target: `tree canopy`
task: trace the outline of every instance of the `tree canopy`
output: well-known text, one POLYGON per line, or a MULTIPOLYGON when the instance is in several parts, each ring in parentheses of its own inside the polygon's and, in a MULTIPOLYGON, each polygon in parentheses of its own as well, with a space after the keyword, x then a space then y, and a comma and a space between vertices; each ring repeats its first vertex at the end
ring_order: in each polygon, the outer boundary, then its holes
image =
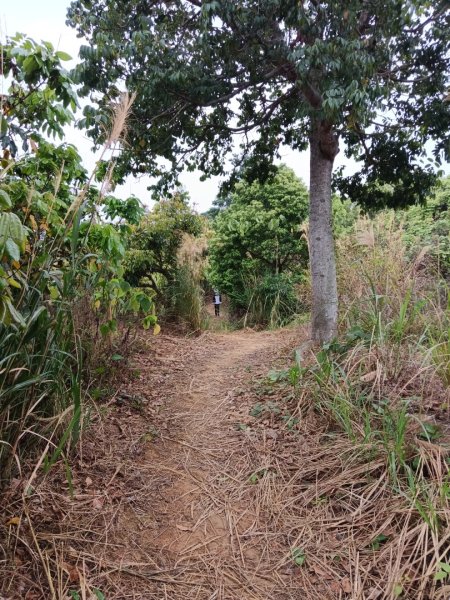
POLYGON ((51 43, 47 42, 40 44, 22 34, 18 34, 12 38, 8 38, 2 48, 1 75, 9 80, 9 86, 5 94, 0 96, 0 141, 6 157, 17 154, 20 142, 25 153, 29 148, 29 139, 39 139, 42 133, 49 135, 63 137, 63 126, 74 120, 73 113, 78 105, 77 97, 70 75, 62 65, 63 61, 70 60, 71 56, 62 51, 55 50, 51 43))
POLYGON ((177 252, 180 247, 185 234, 198 235, 202 230, 202 219, 189 207, 185 194, 177 193, 171 197, 159 200, 148 214, 144 216, 131 233, 127 255, 125 277, 133 286, 139 286, 146 282, 158 294, 164 285, 173 281, 177 265, 177 252))
MULTIPOLYGON (((436 139, 436 157, 442 151, 449 158, 448 132, 450 119, 446 98, 449 13, 447 2, 352 0, 344 5, 337 1, 220 1, 179 0, 175 2, 158 2, 99 0, 75 0, 68 11, 69 23, 88 39, 91 46, 82 46, 78 78, 84 84, 80 93, 89 94, 93 89, 113 95, 120 81, 138 93, 130 129, 130 149, 122 156, 133 172, 161 171, 155 159, 161 155, 177 166, 199 167, 209 173, 222 175, 235 133, 255 132, 241 143, 245 152, 254 156, 256 163, 275 155, 281 143, 303 150, 309 142, 311 115, 327 120, 346 143, 346 153, 364 161, 363 175, 343 181, 343 187, 355 193, 367 178, 369 183, 378 180, 398 182, 407 193, 393 199, 400 204, 426 193, 422 178, 432 170, 415 166, 412 159, 423 150, 425 140, 436 139)), ((97 136, 101 133, 93 109, 87 109, 85 122, 97 136)), ((379 202, 379 193, 369 188, 374 198, 379 202)))

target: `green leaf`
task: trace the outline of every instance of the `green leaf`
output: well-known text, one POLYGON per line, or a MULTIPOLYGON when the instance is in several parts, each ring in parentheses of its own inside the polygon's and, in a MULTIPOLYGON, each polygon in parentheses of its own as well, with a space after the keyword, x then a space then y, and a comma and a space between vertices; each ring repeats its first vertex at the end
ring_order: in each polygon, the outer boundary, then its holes
POLYGON ((20 283, 12 277, 8 277, 7 279, 7 283, 12 287, 16 288, 17 289, 22 289, 22 287, 20 283))
POLYGON ((110 322, 107 322, 100 325, 100 331, 103 336, 107 336, 111 331, 110 322))
POLYGON ((12 202, 9 195, 3 190, 0 190, 0 209, 8 209, 12 207, 12 202))
POLYGON ((148 330, 151 326, 155 326, 157 322, 157 317, 154 315, 147 315, 143 320, 143 326, 145 330, 148 330))
POLYGON ((25 72, 27 75, 31 75, 39 66, 34 55, 26 57, 23 63, 23 68, 25 72))
POLYGON ((8 121, 7 120, 4 116, 0 115, 0 133, 3 137, 4 136, 7 134, 9 127, 8 121))
POLYGON ((294 562, 297 566, 303 566, 306 560, 306 555, 303 549, 297 547, 291 549, 291 556, 294 562))
POLYGON ((65 52, 61 51, 57 51, 55 54, 60 60, 64 61, 68 61, 72 60, 72 56, 65 52))
POLYGON ((127 293, 130 291, 131 287, 131 286, 127 281, 123 280, 122 279, 119 283, 120 289, 121 289, 123 293, 127 293))
POLYGON ((423 430, 417 435, 422 439, 429 441, 435 441, 441 436, 441 432, 439 426, 435 424, 426 422, 421 424, 423 430))
POLYGON ((0 322, 1 322, 7 325, 11 324, 13 322, 25 327, 25 321, 21 314, 14 306, 9 298, 3 298, 0 307, 0 322))
POLYGON ((94 594, 98 600, 105 600, 105 596, 99 589, 95 588, 94 587, 93 592, 94 594))
POLYGON ((15 241, 10 238, 6 241, 5 245, 5 249, 6 253, 9 257, 11 259, 15 261, 19 261, 20 259, 20 250, 18 246, 15 241))
POLYGON ((271 382, 279 382, 285 380, 288 376, 289 371, 287 370, 272 370, 268 372, 268 377, 271 382))
POLYGON ((249 482, 254 485, 259 482, 259 474, 256 472, 249 477, 249 482))
POLYGON ((379 534, 370 544, 373 550, 378 550, 383 543, 389 539, 388 536, 387 536, 383 534, 379 534))
POLYGON ((139 299, 140 303, 140 307, 143 312, 147 312, 151 311, 152 303, 149 297, 145 295, 144 295, 139 299))
POLYGON ((448 578, 450 575, 450 564, 448 563, 438 562, 438 566, 441 570, 437 572, 435 576, 435 580, 437 581, 441 581, 448 578))
POLYGON ((26 237, 25 229, 17 215, 13 213, 0 213, 0 249, 5 247, 8 240, 11 239, 19 247, 19 253, 25 249, 26 237))
POLYGON ((448 563, 439 562, 438 565, 441 569, 445 571, 449 576, 450 574, 450 564, 448 563))
POLYGON ((262 415, 265 409, 264 405, 263 405, 260 403, 256 403, 251 409, 249 414, 254 417, 258 417, 262 415))
POLYGON ((49 291, 51 299, 53 300, 57 300, 60 296, 60 293, 57 287, 58 286, 48 286, 49 291))

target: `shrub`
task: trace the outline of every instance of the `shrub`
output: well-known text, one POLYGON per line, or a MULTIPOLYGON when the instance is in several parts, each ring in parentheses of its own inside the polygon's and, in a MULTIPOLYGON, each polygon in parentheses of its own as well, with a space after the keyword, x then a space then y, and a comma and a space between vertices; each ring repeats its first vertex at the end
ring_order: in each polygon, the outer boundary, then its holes
MULTIPOLYGON (((338 267, 342 314, 339 338, 305 356, 305 347, 297 351, 295 364, 277 378, 281 381, 292 381, 297 396, 288 409, 301 425, 302 439, 313 438, 304 461, 312 467, 308 483, 313 489, 308 501, 308 491, 299 497, 296 489, 294 523, 302 523, 301 512, 308 527, 313 527, 314 535, 305 544, 305 554, 327 561, 327 540, 335 541, 336 529, 342 523, 339 555, 350 556, 347 563, 340 560, 343 576, 348 570, 348 561, 354 568, 354 578, 364 582, 364 589, 377 590, 381 597, 444 598, 446 591, 450 510, 447 419, 449 374, 449 319, 448 288, 426 253, 415 244, 414 253, 395 214, 386 211, 372 219, 359 219, 355 233, 338 239, 338 267)), ((301 536, 305 529, 298 524, 297 529, 301 536)))
POLYGON ((186 233, 195 236, 202 232, 202 220, 188 205, 186 196, 181 193, 177 193, 172 197, 158 201, 150 212, 143 217, 138 225, 132 228, 125 263, 125 279, 133 286, 137 287, 141 286, 150 287, 157 296, 160 302, 164 302, 165 287, 173 283, 177 266, 177 255, 186 233))
POLYGON ((306 268, 307 248, 303 227, 307 215, 308 203, 307 189, 290 168, 281 165, 273 178, 264 184, 242 181, 237 184, 228 206, 220 212, 213 222, 213 234, 210 245, 209 262, 209 277, 213 286, 229 296, 235 312, 247 314, 252 322, 264 324, 285 321, 289 311, 294 315, 297 304, 294 298, 294 285, 306 268))
MULTIPOLYGON (((60 67, 61 52, 55 52, 50 44, 38 45, 22 35, 7 43, 5 67, 11 78, 9 97, 3 99, 10 107, 1 117, 1 133, 4 152, 0 174, 0 469, 2 478, 8 478, 12 468, 36 442, 46 443, 42 459, 47 468, 77 439, 81 424, 82 408, 89 376, 84 363, 87 347, 83 334, 91 340, 101 338, 112 343, 117 326, 117 317, 124 311, 143 313, 145 325, 156 322, 151 301, 145 294, 136 294, 122 278, 127 229, 106 224, 101 216, 104 195, 91 185, 95 172, 88 178, 76 149, 67 145, 57 147, 42 138, 40 131, 62 135, 62 126, 73 118, 68 105, 75 109, 75 97, 67 72, 60 67), (81 304, 88 305, 94 329, 77 321, 78 309, 81 304), (18 152, 17 139, 24 139, 22 158, 10 158, 18 152)), ((102 156, 115 147, 119 141, 131 104, 128 94, 123 94, 117 104, 102 156)), ((108 198, 108 208, 116 213, 121 201, 108 198)), ((125 201, 124 209, 136 215, 136 202, 125 201)))
POLYGON ((234 296, 230 298, 232 307, 236 313, 241 315, 243 325, 261 325, 273 328, 285 325, 292 320, 295 315, 300 313, 303 308, 297 296, 294 276, 290 274, 282 274, 278 275, 268 274, 262 277, 249 272, 243 279, 240 296, 234 296), (245 311, 239 307, 246 307, 245 311))

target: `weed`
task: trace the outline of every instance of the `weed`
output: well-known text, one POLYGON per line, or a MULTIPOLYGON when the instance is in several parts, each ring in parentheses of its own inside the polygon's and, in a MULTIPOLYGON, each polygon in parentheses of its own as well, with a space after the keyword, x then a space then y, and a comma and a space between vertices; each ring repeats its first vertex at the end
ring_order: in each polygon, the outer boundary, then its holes
POLYGON ((398 486, 398 480, 397 475, 399 470, 405 466, 406 448, 406 433, 409 420, 407 412, 407 405, 405 404, 399 409, 391 409, 386 402, 381 407, 381 428, 380 432, 381 438, 388 460, 389 471, 393 482, 398 486))
POLYGON ((430 442, 438 440, 442 434, 441 430, 439 426, 432 423, 426 422, 421 424, 422 430, 419 432, 418 437, 425 440, 430 442))
POLYGON ((258 470, 251 474, 249 478, 249 482, 254 485, 256 484, 267 475, 269 474, 276 475, 276 472, 271 468, 263 468, 258 470))
MULTIPOLYGON (((431 346, 430 350, 431 358, 436 367, 437 372, 446 386, 450 386, 450 326, 446 330, 436 331, 435 335, 430 334, 430 342, 431 346)), ((450 310, 448 310, 448 314, 450 315, 450 310)))
POLYGON ((378 534, 370 544, 371 548, 376 551, 380 549, 380 548, 385 542, 389 540, 389 536, 387 536, 383 534, 378 534))
POLYGON ((248 429, 248 425, 247 425, 243 423, 238 423, 236 426, 237 430, 240 431, 246 431, 248 429))
POLYGON ((306 561, 306 555, 303 549, 296 547, 295 547, 291 549, 291 557, 296 566, 300 567, 304 565, 306 561))
POLYGON ((292 431, 296 426, 299 422, 299 420, 297 417, 293 417, 290 413, 286 413, 288 414, 283 415, 282 419, 285 423, 286 427, 289 431, 292 431))
POLYGON ((151 428, 143 434, 140 438, 140 442, 146 443, 150 443, 155 441, 160 435, 160 433, 157 429, 153 428, 151 428))
MULTIPOLYGON (((97 600, 106 600, 106 596, 99 589, 95 588, 92 589, 93 597, 97 600)), ((86 596, 80 592, 74 590, 70 590, 69 593, 71 600, 81 600, 83 599, 81 598, 86 596)))
POLYGON ((441 581, 446 580, 450 578, 450 565, 449 563, 439 562, 438 565, 439 570, 435 575, 435 581, 441 581))
POLYGON ((261 417, 268 413, 276 415, 280 414, 281 410, 276 403, 268 401, 269 402, 263 403, 257 402, 250 410, 250 415, 254 417, 261 417))

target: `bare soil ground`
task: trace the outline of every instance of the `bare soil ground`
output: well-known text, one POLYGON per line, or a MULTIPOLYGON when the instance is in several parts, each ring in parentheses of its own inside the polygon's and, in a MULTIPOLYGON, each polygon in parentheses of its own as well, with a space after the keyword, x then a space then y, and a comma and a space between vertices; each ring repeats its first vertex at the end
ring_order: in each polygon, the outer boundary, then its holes
POLYGON ((63 471, 49 475, 44 481, 14 479, 10 494, 10 519, 21 512, 19 500, 14 507, 13 495, 28 488, 31 518, 22 512, 18 533, 12 525, 10 535, 18 534, 11 583, 3 586, 5 598, 70 598, 70 589, 94 598, 96 588, 109 600, 164 598, 232 599, 295 598, 285 579, 291 577, 292 568, 278 568, 289 548, 282 535, 271 532, 270 516, 256 484, 262 478, 273 479, 271 452, 277 432, 269 427, 262 437, 249 426, 249 384, 266 375, 271 364, 291 361, 291 347, 305 335, 299 331, 258 332, 242 331, 231 333, 206 333, 195 339, 166 335, 147 339, 128 366, 126 381, 112 400, 92 416, 72 478, 72 495, 63 471), (32 560, 44 563, 44 572, 35 566, 35 581, 28 571, 32 560), (58 571, 59 589, 52 583, 58 571))
MULTIPOLYGON (((246 462, 242 446, 245 441, 238 424, 245 419, 249 408, 240 406, 240 395, 250 379, 265 372, 292 334, 239 332, 231 334, 206 334, 190 343, 178 343, 171 353, 160 358, 167 366, 175 368, 166 384, 159 389, 168 400, 164 408, 163 421, 166 427, 159 442, 149 445, 143 458, 148 470, 166 479, 148 507, 137 514, 134 508, 123 511, 117 529, 126 532, 123 546, 135 549, 134 560, 141 563, 150 557, 162 580, 149 583, 141 597, 166 597, 231 598, 269 598, 280 581, 271 577, 268 572, 266 540, 259 528, 258 506, 253 506, 244 489, 248 485, 254 467, 246 462)), ((266 464, 262 458, 261 469, 266 464)))

